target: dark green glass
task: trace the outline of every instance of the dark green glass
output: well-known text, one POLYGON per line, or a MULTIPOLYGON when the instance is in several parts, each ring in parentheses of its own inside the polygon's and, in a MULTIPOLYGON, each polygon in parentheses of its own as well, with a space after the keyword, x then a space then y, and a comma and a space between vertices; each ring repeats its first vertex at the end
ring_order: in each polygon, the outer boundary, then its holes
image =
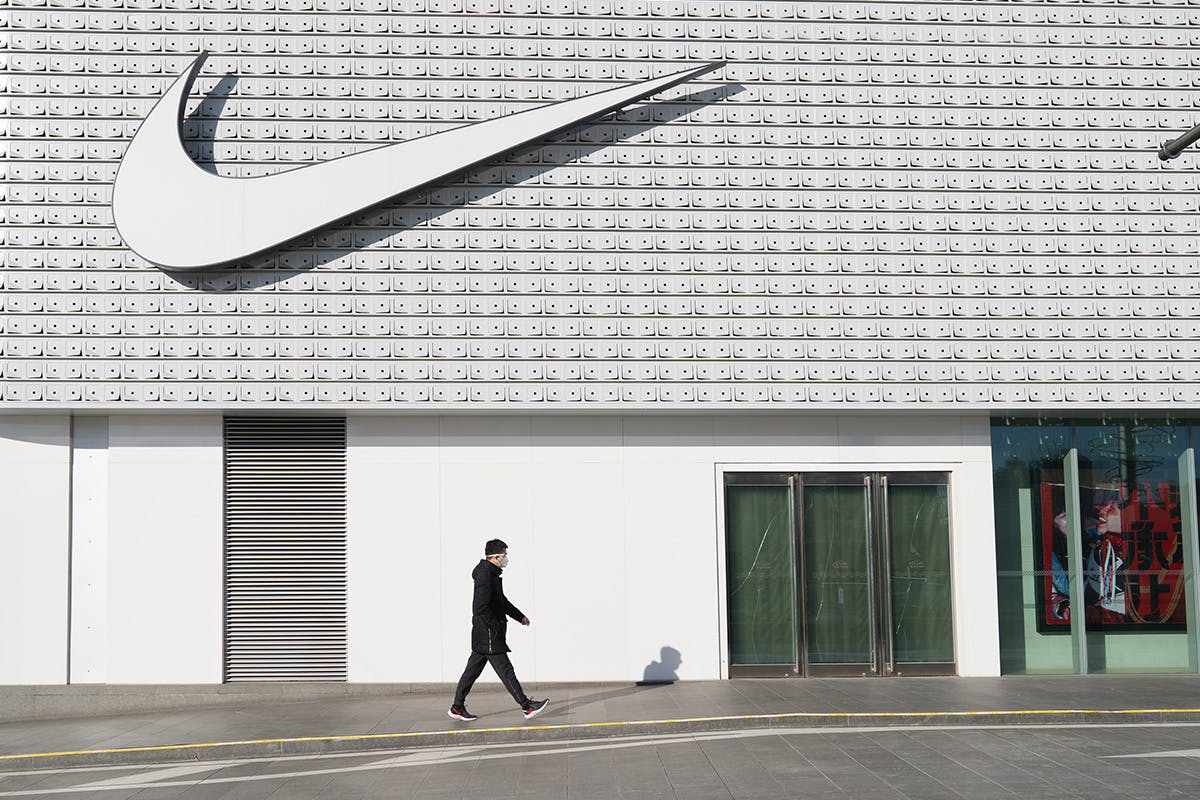
POLYGON ((874 662, 873 616, 866 487, 859 484, 846 486, 826 485, 805 485, 803 492, 804 551, 806 578, 806 618, 807 655, 809 664, 869 664, 874 662))
POLYGON ((889 485, 887 495, 887 510, 890 546, 891 609, 894 659, 896 663, 949 663, 954 661, 948 513, 948 490, 946 485, 889 485))
POLYGON ((794 586, 794 542, 791 491, 787 485, 767 486, 732 485, 727 487, 727 554, 729 582, 728 601, 731 661, 735 665, 795 664, 796 632, 794 586))

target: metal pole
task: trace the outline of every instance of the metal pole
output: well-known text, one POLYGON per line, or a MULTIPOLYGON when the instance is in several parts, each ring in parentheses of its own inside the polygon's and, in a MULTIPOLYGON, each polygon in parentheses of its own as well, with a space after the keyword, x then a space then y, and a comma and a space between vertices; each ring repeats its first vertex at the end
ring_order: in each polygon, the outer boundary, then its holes
POLYGON ((1183 580, 1186 604, 1189 668, 1192 673, 1200 672, 1200 595, 1197 583, 1198 568, 1200 568, 1200 532, 1197 519, 1196 468, 1193 448, 1187 448, 1179 457, 1179 495, 1184 568, 1183 580))
POLYGON ((1182 151, 1200 139, 1200 125, 1197 125, 1185 133, 1178 137, 1163 144, 1158 151, 1158 156, 1160 160, 1165 161, 1173 159, 1180 155, 1182 151))
POLYGON ((1070 590, 1070 626, 1074 669, 1077 674, 1084 675, 1088 673, 1088 658, 1086 628, 1082 534, 1079 503, 1080 499, 1078 453, 1077 448, 1071 448, 1064 460, 1064 501, 1067 527, 1068 571, 1070 590))

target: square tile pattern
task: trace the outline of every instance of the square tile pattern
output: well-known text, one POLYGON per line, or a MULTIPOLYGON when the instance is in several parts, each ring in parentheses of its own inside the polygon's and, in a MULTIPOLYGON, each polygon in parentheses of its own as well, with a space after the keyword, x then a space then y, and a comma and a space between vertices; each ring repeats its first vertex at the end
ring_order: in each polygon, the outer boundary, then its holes
POLYGON ((1195 152, 1160 164, 1156 147, 1196 123, 1200 69, 1200 5, 1193 3, 747 2, 696 0, 13 0, 4 34, 5 217, 0 288, 0 394, 6 407, 233 406, 756 406, 1162 407, 1200 402, 1200 235, 1195 152), (718 59, 724 69, 317 233, 232 270, 167 274, 126 249, 111 221, 110 183, 138 121, 200 51, 211 53, 189 103, 184 138, 203 167, 233 178, 265 175, 718 59))

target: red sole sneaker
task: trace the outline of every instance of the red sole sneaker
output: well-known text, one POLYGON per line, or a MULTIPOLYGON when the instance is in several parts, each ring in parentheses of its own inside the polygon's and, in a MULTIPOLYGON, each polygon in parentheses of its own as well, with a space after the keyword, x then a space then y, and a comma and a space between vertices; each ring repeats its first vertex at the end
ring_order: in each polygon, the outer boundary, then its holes
POLYGON ((533 701, 531 708, 524 709, 523 713, 525 718, 528 719, 535 717, 541 713, 549 706, 549 700, 543 700, 541 701, 533 701))

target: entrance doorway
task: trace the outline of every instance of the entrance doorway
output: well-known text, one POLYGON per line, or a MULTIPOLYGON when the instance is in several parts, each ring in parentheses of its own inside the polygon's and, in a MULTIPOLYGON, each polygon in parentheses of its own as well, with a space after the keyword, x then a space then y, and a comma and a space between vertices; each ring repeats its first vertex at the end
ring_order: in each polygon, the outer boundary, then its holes
POLYGON ((859 472, 851 473, 728 473, 725 482, 726 539, 730 677, 949 675, 955 673, 950 575, 949 481, 946 473, 914 472, 859 472))

